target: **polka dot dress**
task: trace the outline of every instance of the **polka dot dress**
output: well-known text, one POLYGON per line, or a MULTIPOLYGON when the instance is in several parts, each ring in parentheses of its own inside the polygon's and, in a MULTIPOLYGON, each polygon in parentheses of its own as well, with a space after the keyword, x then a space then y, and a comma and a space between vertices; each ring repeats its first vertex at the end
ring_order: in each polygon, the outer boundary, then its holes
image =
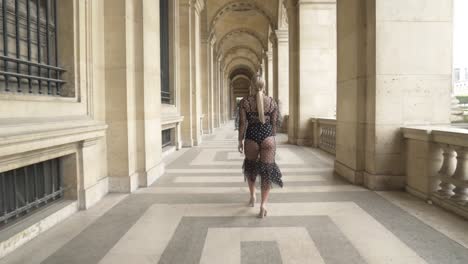
POLYGON ((258 112, 256 108, 256 99, 253 95, 243 99, 240 104, 240 115, 239 140, 245 139, 244 146, 245 157, 243 168, 245 179, 255 183, 257 175, 261 175, 261 188, 270 188, 273 184, 278 186, 283 187, 282 174, 275 161, 276 149, 276 143, 275 139, 276 131, 276 124, 278 116, 278 108, 272 97, 264 97, 264 103, 265 123, 260 122, 258 112))

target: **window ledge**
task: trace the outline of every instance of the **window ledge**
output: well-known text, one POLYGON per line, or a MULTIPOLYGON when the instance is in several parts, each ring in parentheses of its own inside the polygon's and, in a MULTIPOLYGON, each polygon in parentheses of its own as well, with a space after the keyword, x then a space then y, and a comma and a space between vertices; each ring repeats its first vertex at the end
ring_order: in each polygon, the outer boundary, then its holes
POLYGON ((181 123, 184 119, 184 117, 183 116, 175 115, 173 116, 163 116, 161 120, 161 125, 163 125, 163 126, 172 124, 181 123))
POLYGON ((27 101, 48 102, 75 103, 79 102, 78 98, 76 97, 62 97, 58 96, 38 95, 30 94, 10 93, 6 93, 2 92, 1 94, 0 92, 0 100, 3 101, 27 101))
POLYGON ((105 123, 83 118, 70 118, 67 120, 62 120, 54 119, 46 121, 25 122, 13 124, 8 122, 0 122, 0 157, 45 148, 82 141, 105 136, 105 131, 108 127, 105 123))

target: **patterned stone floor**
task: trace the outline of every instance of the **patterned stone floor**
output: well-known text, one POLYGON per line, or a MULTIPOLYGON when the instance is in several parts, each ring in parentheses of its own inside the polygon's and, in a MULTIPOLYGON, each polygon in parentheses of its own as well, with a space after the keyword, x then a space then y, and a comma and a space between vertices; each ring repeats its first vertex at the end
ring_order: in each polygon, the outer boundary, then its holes
POLYGON ((215 135, 207 136, 202 146, 177 152, 168 157, 167 173, 150 188, 142 189, 131 195, 109 195, 96 206, 87 211, 79 212, 0 261, 4 264, 9 263, 81 264, 158 263, 184 264, 189 263, 237 264, 266 263, 331 263, 435 263, 468 264, 468 223, 462 219, 403 193, 377 193, 349 184, 333 176, 333 158, 317 150, 282 144, 282 137, 278 138, 278 151, 277 160, 284 174, 285 188, 272 190, 267 219, 257 219, 258 203, 255 208, 246 207, 248 190, 241 174, 242 157, 236 150, 236 135, 230 125, 218 130, 215 135))

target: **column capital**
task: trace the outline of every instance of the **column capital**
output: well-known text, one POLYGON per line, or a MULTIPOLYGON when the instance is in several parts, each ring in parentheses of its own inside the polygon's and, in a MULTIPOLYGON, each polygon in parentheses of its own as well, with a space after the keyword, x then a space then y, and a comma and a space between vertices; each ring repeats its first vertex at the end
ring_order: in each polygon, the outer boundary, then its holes
POLYGON ((199 14, 201 13, 205 6, 205 1, 203 0, 191 0, 192 7, 196 9, 194 10, 199 14))
POLYGON ((205 5, 205 1, 203 0, 180 0, 179 3, 180 6, 185 7, 189 7, 194 8, 194 10, 200 14, 203 9, 204 9, 205 5))
POLYGON ((287 30, 276 30, 275 32, 277 39, 278 42, 288 42, 289 40, 289 31, 287 30))
POLYGON ((271 32, 271 35, 270 33, 269 39, 272 44, 273 48, 277 47, 277 41, 278 43, 277 37, 275 32, 271 32))

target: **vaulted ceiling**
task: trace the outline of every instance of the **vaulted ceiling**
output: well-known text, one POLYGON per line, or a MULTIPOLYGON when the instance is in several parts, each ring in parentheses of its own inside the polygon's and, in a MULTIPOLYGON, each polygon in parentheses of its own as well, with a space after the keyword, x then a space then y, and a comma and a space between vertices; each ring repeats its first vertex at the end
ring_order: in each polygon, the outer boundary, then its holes
POLYGON ((215 40, 215 48, 221 61, 227 75, 230 80, 237 80, 236 86, 241 86, 245 85, 245 78, 251 78, 253 74, 260 69, 265 52, 271 47, 270 40, 270 33, 277 29, 279 24, 281 24, 284 10, 281 6, 282 0, 206 0, 206 15, 207 29, 209 37, 215 40), (245 76, 241 81, 239 75, 245 76))

